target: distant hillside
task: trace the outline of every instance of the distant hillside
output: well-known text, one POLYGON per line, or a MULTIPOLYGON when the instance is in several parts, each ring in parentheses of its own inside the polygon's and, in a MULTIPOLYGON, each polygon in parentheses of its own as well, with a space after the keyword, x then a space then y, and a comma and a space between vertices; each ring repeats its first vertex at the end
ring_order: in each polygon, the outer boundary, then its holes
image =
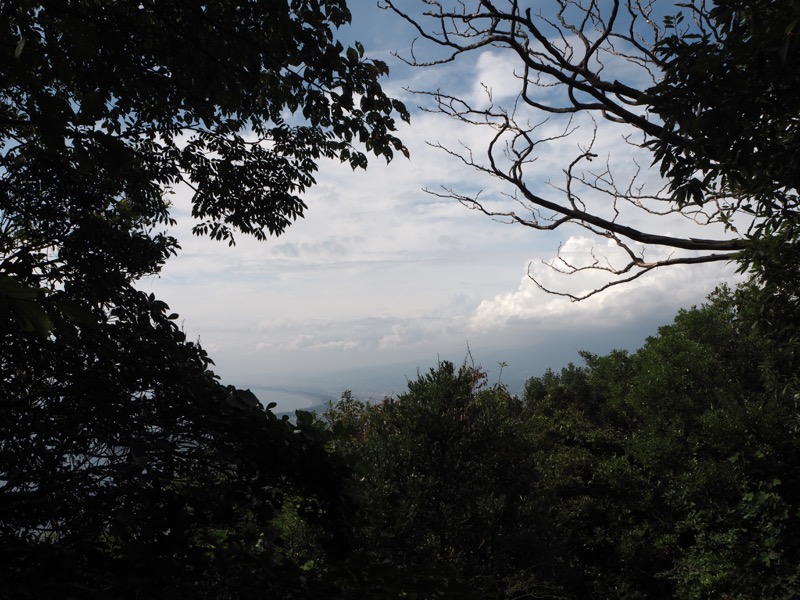
POLYGON ((279 417, 288 416, 291 421, 294 421, 295 415, 295 411, 298 410, 315 413, 320 416, 327 410, 329 405, 328 402, 323 403, 312 406, 290 410, 278 412, 274 413, 279 417))

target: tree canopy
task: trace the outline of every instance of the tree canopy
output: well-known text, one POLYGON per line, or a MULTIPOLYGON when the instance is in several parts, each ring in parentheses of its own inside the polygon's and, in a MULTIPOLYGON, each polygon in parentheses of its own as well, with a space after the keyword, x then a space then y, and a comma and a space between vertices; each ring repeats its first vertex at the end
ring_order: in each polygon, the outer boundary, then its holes
POLYGON ((318 524, 317 553, 338 552, 346 505, 345 470, 327 455, 317 433, 278 419, 249 392, 222 385, 210 369, 212 361, 198 344, 187 341, 168 305, 134 286, 141 277, 155 274, 180 245, 164 231, 172 222, 170 195, 179 185, 191 189, 195 233, 234 243, 234 235, 277 236, 307 209, 301 195, 313 183, 318 161, 328 156, 365 168, 368 153, 388 160, 406 149, 394 134, 395 118, 409 118, 405 106, 383 93, 379 81, 388 71, 385 63, 367 58, 360 43, 346 49, 336 38, 337 31, 351 16, 343 0, 195 2, 65 0, 45 2, 26 1, 0 4, 0 30, 5 55, 0 64, 0 475, 0 595, 28 598, 62 595, 86 597, 309 597, 311 582, 301 569, 306 557, 288 553, 281 522, 289 499, 299 520, 318 524))
POLYGON ((386 4, 415 27, 419 36, 407 61, 425 67, 451 62, 483 52, 496 52, 508 63, 507 79, 517 82, 519 92, 511 100, 495 99, 489 88, 483 100, 445 88, 427 92, 437 110, 467 125, 489 129, 487 147, 461 150, 454 143, 441 148, 502 183, 495 193, 474 194, 451 189, 435 192, 506 222, 538 230, 552 230, 572 223, 622 249, 621 256, 608 261, 597 255, 577 264, 563 257, 550 265, 567 274, 594 268, 608 273, 608 285, 627 282, 661 266, 737 260, 747 270, 796 241, 798 133, 793 97, 797 95, 800 52, 797 33, 800 5, 797 1, 721 0, 673 3, 630 0, 602 2, 559 0, 534 6, 516 0, 463 2, 426 2, 424 12, 391 0, 386 4), (686 217, 688 225, 716 225, 721 237, 704 237, 700 228, 686 236, 665 234, 658 221, 676 223, 671 217, 686 217), (563 163, 543 182, 536 176, 534 162, 564 155, 563 163), (648 247, 663 249, 650 255, 644 253, 648 247))
MULTIPOLYGON (((800 484, 794 466, 798 451, 795 401, 773 391, 771 356, 784 350, 760 334, 747 287, 735 293, 723 287, 710 296, 707 305, 682 311, 634 353, 618 350, 602 356, 583 352, 584 366, 572 365, 528 380, 521 398, 512 397, 502 385, 486 386, 483 370, 467 365, 459 369, 446 361, 408 384, 408 391, 376 404, 363 404, 347 393, 326 415, 332 435, 332 450, 354 465, 362 504, 356 516, 357 544, 404 571, 427 573, 432 565, 438 567, 441 580, 459 586, 461 597, 502 598, 711 598, 794 597, 797 593, 798 545, 796 541, 800 484)), ((400 589, 411 592, 420 581, 406 574, 400 589)))
POLYGON ((386 65, 335 38, 351 16, 342 0, 192 2, 178 1, 22 0, 0 4, 0 30, 6 55, 0 73, 0 598, 168 598, 627 597, 796 597, 798 590, 800 487, 797 465, 797 189, 797 1, 722 0, 676 4, 674 14, 654 2, 558 0, 539 13, 515 1, 446 4, 424 0, 430 12, 418 18, 390 0, 385 3, 416 25, 421 36, 446 52, 431 64, 488 48, 508 51, 519 61, 520 92, 514 107, 477 106, 441 91, 432 95, 439 109, 464 122, 492 128, 486 163, 467 151, 460 158, 511 186, 512 211, 454 191, 443 192, 495 217, 546 230, 572 222, 623 247, 629 259, 623 266, 588 265, 629 279, 658 266, 735 259, 754 272, 754 281, 734 292, 721 287, 702 308, 683 311, 634 353, 618 351, 530 379, 519 399, 475 365, 444 363, 411 381, 406 392, 372 405, 345 394, 320 421, 307 413, 280 420, 249 391, 221 384, 203 347, 188 340, 166 303, 135 288, 139 278, 156 272, 180 246, 164 230, 172 221, 169 194, 179 185, 191 188, 195 233, 232 243, 237 235, 277 236, 307 209, 302 199, 322 158, 336 158, 364 168, 369 154, 388 159, 406 150, 394 133, 395 118, 408 119, 407 109, 380 89, 386 65), (637 136, 625 138, 659 166, 658 193, 620 182, 610 164, 590 171, 603 120, 637 136), (596 135, 565 168, 560 201, 544 195, 525 175, 543 147, 573 135, 573 126, 589 125, 596 135), (679 215, 727 228, 726 239, 681 238, 635 228, 623 202, 657 216, 679 215), (646 262, 634 243, 663 245, 699 253, 646 262), (548 136, 528 110, 573 118, 548 136))
POLYGON ((157 271, 159 263, 176 249, 176 241, 156 231, 170 220, 169 192, 182 183, 191 187, 194 232, 233 243, 236 232, 262 237, 280 233, 306 209, 301 194, 312 183, 320 157, 337 157, 357 168, 367 165, 365 150, 388 159, 405 148, 393 134, 395 115, 408 119, 406 107, 382 93, 378 80, 388 72, 385 63, 365 58, 361 45, 346 49, 334 37, 335 30, 349 21, 349 11, 342 0, 277 2, 185 3, 76 1, 52 3, 22 2, 2 6, 0 15, 7 54, 0 71, 4 83, 0 97, 2 216, 2 274, 29 286, 87 286, 103 279, 102 288, 116 289, 117 283, 157 271))

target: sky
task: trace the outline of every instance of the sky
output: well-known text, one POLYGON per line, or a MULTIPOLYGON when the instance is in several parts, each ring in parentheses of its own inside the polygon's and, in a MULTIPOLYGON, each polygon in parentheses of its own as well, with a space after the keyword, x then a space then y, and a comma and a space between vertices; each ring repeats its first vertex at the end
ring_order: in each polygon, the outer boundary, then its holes
MULTIPOLYGON (((602 354, 616 348, 634 350, 680 309, 700 304, 720 281, 734 281, 734 266, 722 263, 665 269, 578 303, 540 291, 528 277, 529 271, 548 287, 564 291, 590 290, 603 281, 595 274, 561 275, 544 265, 560 254, 579 262, 590 260, 592 253, 613 260, 619 250, 575 227, 544 233, 493 220, 452 200, 426 193, 446 187, 480 195, 492 205, 501 206, 507 189, 434 146, 485 148, 487 132, 417 108, 426 99, 409 93, 406 88, 451 90, 478 103, 490 88, 494 102, 512 104, 519 87, 509 55, 489 50, 437 68, 412 69, 393 56, 392 51, 407 55, 414 33, 405 22, 367 0, 350 1, 355 19, 342 38, 361 40, 368 55, 386 61, 392 71, 383 88, 413 109, 411 123, 398 131, 410 153, 410 160, 401 156, 389 164, 374 158, 365 172, 333 162, 321 163, 316 185, 304 195, 309 211, 280 237, 263 242, 238 237, 236 247, 192 236, 187 191, 177 189, 173 215, 179 223, 173 232, 183 248, 158 276, 143 280, 139 286, 165 300, 178 314, 190 340, 199 339, 215 362, 215 371, 224 383, 252 389, 264 402, 277 401, 279 410, 293 410, 336 398, 346 388, 368 401, 403 392, 407 382, 444 359, 461 364, 468 356, 488 371, 491 384, 500 379, 518 393, 526 379, 580 360, 579 349, 602 354)), ((565 141, 547 145, 526 173, 526 181, 551 194, 563 179, 562 170, 591 133, 591 123, 578 121, 579 129, 565 141)), ((622 141, 623 130, 601 124, 594 149, 601 158, 612 157, 619 179, 633 175, 637 152, 622 141)), ((723 234, 676 217, 658 217, 622 212, 633 224, 663 234, 715 237, 723 234)), ((542 135, 563 130, 564 123, 555 119, 542 126, 542 135)), ((585 198, 600 211, 608 211, 607 197, 585 198)), ((647 174, 649 184, 660 185, 654 175, 647 174)))

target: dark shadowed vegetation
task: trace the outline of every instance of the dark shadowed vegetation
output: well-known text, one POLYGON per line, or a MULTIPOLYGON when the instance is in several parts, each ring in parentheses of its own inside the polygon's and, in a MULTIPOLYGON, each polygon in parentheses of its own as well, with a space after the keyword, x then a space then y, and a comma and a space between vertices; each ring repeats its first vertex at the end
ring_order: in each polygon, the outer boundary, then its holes
POLYGON ((520 61, 520 111, 474 108, 443 92, 433 95, 441 110, 462 121, 493 127, 497 135, 484 164, 466 151, 465 162, 506 182, 525 211, 495 211, 475 198, 447 190, 444 195, 536 230, 574 223, 627 249, 630 262, 609 270, 624 280, 669 264, 735 260, 750 279, 735 291, 721 286, 702 307, 681 312, 634 353, 583 354, 583 364, 529 379, 521 398, 488 381, 480 366, 445 362, 409 383, 407 392, 371 405, 346 393, 322 415, 298 412, 295 424, 279 419, 250 392, 221 384, 204 349, 187 340, 166 303, 137 289, 139 279, 157 273, 180 246, 164 231, 173 221, 169 196, 178 185, 190 188, 195 233, 233 244, 236 235, 277 236, 307 209, 302 199, 322 158, 335 158, 362 169, 369 154, 388 160, 407 149, 394 134, 395 118, 409 119, 407 108, 380 89, 387 65, 337 41, 336 30, 351 19, 344 0, 177 1, 0 1, 0 436, 0 597, 12 599, 79 598, 509 598, 794 598, 800 596, 799 355, 797 182, 800 3, 796 0, 696 0, 658 14, 655 2, 558 0, 538 15, 518 1, 446 4, 425 0, 426 17, 385 3, 416 25, 422 38, 447 52, 433 63, 484 48, 511 50, 520 61), (639 197, 635 187, 616 188, 609 171, 581 171, 578 165, 594 157, 588 144, 569 166, 560 203, 540 195, 523 177, 542 141, 521 109, 596 117, 632 127, 664 181, 658 197, 639 197), (674 238, 630 227, 614 215, 623 201, 726 226, 726 239, 674 238), (652 79, 644 86, 616 79, 601 66, 617 59, 645 70, 652 79), (631 248, 637 241, 699 252, 652 263, 631 248), (611 200, 598 215, 585 207, 587 189, 611 200), (556 92, 549 105, 533 94, 535 83, 556 92))
POLYGON ((528 380, 522 399, 511 396, 501 384, 486 386, 485 374, 475 366, 444 363, 410 383, 408 392, 371 406, 346 395, 325 414, 324 427, 332 433, 331 450, 351 464, 363 499, 356 530, 364 551, 416 572, 418 566, 436 565, 476 597, 629 598, 791 597, 797 593, 799 481, 792 467, 798 455, 796 389, 773 386, 788 379, 773 369, 771 356, 784 354, 754 327, 748 287, 735 292, 721 287, 704 307, 683 311, 632 355, 618 350, 605 356, 584 354, 584 363, 528 380))

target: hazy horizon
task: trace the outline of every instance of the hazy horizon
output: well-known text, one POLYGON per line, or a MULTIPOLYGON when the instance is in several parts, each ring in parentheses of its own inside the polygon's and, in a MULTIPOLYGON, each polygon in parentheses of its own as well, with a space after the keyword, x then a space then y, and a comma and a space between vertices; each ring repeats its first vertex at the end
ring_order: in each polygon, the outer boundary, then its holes
MULTIPOLYGON (((542 292, 527 275, 556 290, 582 292, 604 283, 597 270, 565 277, 546 265, 560 256, 578 265, 597 257, 619 261, 621 251, 610 239, 589 237, 585 230, 574 226, 544 233, 498 222, 460 204, 422 191, 454 188, 498 203, 508 199, 510 190, 431 145, 486 147, 486 133, 417 107, 424 99, 405 90, 446 88, 478 103, 490 88, 495 103, 513 103, 520 82, 514 77, 514 61, 498 49, 487 49, 471 59, 429 69, 412 69, 392 55, 393 50, 406 54, 415 34, 405 22, 367 2, 355 12, 353 25, 342 36, 362 40, 368 56, 387 61, 392 75, 382 82, 386 91, 404 100, 412 113, 411 125, 401 124, 398 134, 410 151, 410 160, 400 156, 390 164, 375 158, 365 172, 331 161, 321 161, 315 184, 303 195, 309 210, 281 236, 260 242, 240 236, 235 247, 191 235, 192 218, 188 190, 176 189, 172 211, 179 224, 172 231, 183 249, 166 263, 161 275, 140 281, 140 287, 164 300, 178 314, 190 340, 199 339, 214 361, 222 382, 245 388, 318 390, 338 396, 345 388, 390 395, 404 390, 407 378, 434 365, 439 358, 461 363, 469 346, 476 361, 494 374, 498 361, 509 363, 502 377, 512 388, 531 376, 578 361, 581 348, 600 353, 616 347, 634 349, 682 309, 701 303, 720 281, 735 281, 734 266, 721 263, 666 268, 578 303, 542 292)), ((541 152, 528 172, 528 183, 538 194, 556 194, 564 169, 591 131, 591 124, 577 122, 575 136, 541 152)), ((648 165, 652 159, 624 141, 616 124, 600 122, 594 151, 612 161, 619 177, 630 177, 636 163, 648 165)), ((722 227, 701 227, 687 218, 625 212, 619 217, 638 227, 662 234, 701 237, 720 235, 722 227)), ((672 250, 656 247, 640 248, 650 259, 668 256, 672 250)), ((659 185, 658 173, 645 170, 640 178, 659 185)), ((555 116, 542 134, 564 126, 555 116)), ((304 401, 286 396, 286 404, 304 401)))

